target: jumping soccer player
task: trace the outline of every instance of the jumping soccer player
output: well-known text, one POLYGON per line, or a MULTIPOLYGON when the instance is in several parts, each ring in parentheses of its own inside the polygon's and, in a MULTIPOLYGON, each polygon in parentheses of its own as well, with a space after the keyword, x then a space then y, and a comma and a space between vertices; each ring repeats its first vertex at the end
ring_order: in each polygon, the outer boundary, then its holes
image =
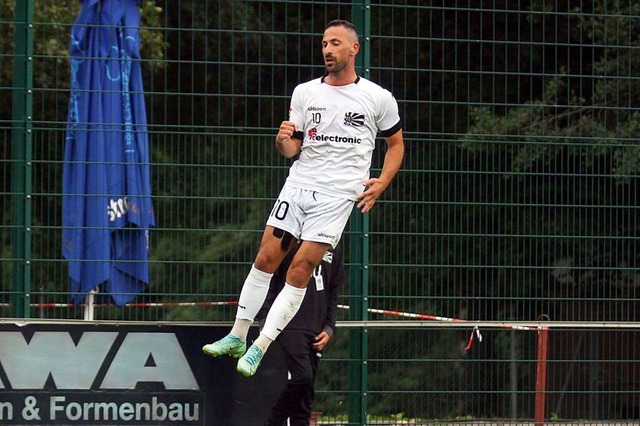
POLYGON ((287 158, 298 157, 291 166, 289 174, 267 221, 258 254, 241 290, 235 322, 229 334, 220 340, 203 346, 203 352, 214 357, 225 355, 239 358, 236 370, 248 377, 255 373, 267 349, 297 312, 305 295, 307 283, 326 251, 338 244, 355 202, 363 213, 369 212, 398 172, 404 155, 404 144, 397 102, 390 92, 356 73, 355 60, 360 48, 356 26, 347 21, 335 20, 327 23, 321 46, 327 75, 296 86, 292 96, 289 120, 282 122, 275 139, 276 149, 287 158), (259 336, 247 351, 246 344, 248 331, 266 296, 272 276, 297 239, 302 242, 287 272, 285 286, 275 299, 259 336), (378 178, 370 178, 371 159, 378 131, 386 139, 387 148, 381 173, 378 178))

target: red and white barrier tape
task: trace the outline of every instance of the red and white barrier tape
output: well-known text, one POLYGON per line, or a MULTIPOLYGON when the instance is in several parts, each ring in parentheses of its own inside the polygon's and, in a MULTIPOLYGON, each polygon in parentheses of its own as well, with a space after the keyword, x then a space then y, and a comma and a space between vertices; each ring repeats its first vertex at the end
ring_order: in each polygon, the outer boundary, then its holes
MULTIPOLYGON (((221 302, 150 302, 128 303, 123 307, 146 308, 159 308, 205 306, 217 306, 236 305, 238 301, 225 301, 221 302)), ((452 322, 464 323, 469 321, 463 319, 432 315, 406 312, 382 309, 368 308, 366 312, 376 314, 431 321, 452 322)), ((29 306, 33 308, 84 308, 86 304, 81 304, 75 305, 71 303, 33 303, 29 306)), ((474 340, 482 341, 482 336, 478 326, 474 326, 465 349, 466 350, 471 349, 474 340)), ((535 327, 518 325, 500 325, 497 327, 515 330, 539 330, 535 327)), ((93 307, 102 307, 115 306, 112 304, 105 303, 101 304, 94 304, 93 307)), ((350 309, 349 305, 338 305, 338 309, 350 309)), ((6 307, 11 305, 8 303, 0 303, 0 307, 6 307)))
MULTIPOLYGON (((378 314, 401 317, 431 321, 452 322, 457 322, 464 323, 468 320, 447 317, 397 311, 368 308, 367 312, 378 314)), ((469 338, 467 345, 465 346, 465 350, 470 350, 473 344, 474 336, 480 343, 483 339, 478 326, 474 326, 469 338)), ((517 325, 500 325, 497 327, 515 330, 538 330, 538 327, 533 327, 517 325)), ((338 305, 338 308, 343 309, 350 309, 350 307, 346 305, 338 305)))

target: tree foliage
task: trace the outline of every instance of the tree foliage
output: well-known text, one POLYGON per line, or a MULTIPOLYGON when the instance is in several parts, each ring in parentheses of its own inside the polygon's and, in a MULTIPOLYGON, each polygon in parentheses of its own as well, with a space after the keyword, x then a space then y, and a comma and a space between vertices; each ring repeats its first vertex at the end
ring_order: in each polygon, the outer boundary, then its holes
MULTIPOLYGON (((580 167, 572 172, 614 174, 620 183, 629 182, 640 170, 640 148, 635 141, 640 125, 640 115, 637 110, 640 82, 633 78, 640 69, 639 40, 637 36, 640 24, 636 18, 640 10, 640 5, 633 2, 614 2, 594 1, 593 5, 576 7, 566 4, 577 28, 569 33, 556 35, 566 37, 563 42, 579 47, 564 61, 555 63, 555 71, 548 77, 540 94, 502 113, 494 111, 491 107, 477 107, 470 110, 471 124, 464 147, 470 151, 503 152, 510 160, 508 173, 519 174, 530 171, 540 164, 548 164, 565 155, 578 159, 580 167), (584 55, 586 51, 592 62, 577 61, 575 57, 584 55)), ((539 25, 559 6, 552 6, 553 2, 537 1, 532 3, 532 24, 539 25)))
POLYGON ((597 298, 607 296, 620 298, 616 316, 632 310, 631 305, 621 299, 630 291, 627 267, 635 268, 639 264, 636 247, 637 228, 632 225, 636 200, 635 191, 640 164, 640 149, 636 140, 639 128, 638 100, 640 61, 637 15, 640 10, 635 2, 585 2, 539 0, 531 3, 528 19, 533 28, 542 28, 543 33, 532 36, 558 48, 547 65, 548 69, 540 91, 508 107, 476 105, 469 110, 470 126, 458 143, 460 152, 470 156, 482 171, 492 174, 489 187, 504 189, 488 194, 487 201, 495 205, 486 211, 490 216, 504 218, 503 226, 510 231, 500 234, 514 237, 526 230, 516 251, 493 250, 482 255, 481 264, 501 264, 508 258, 521 260, 530 267, 549 266, 549 273, 516 274, 530 297, 536 294, 551 302, 538 306, 537 311, 567 318, 588 320, 588 315, 567 310, 562 301, 566 298, 597 298), (561 264, 569 271, 569 277, 559 279, 561 264), (527 235, 548 236, 537 241, 527 235))

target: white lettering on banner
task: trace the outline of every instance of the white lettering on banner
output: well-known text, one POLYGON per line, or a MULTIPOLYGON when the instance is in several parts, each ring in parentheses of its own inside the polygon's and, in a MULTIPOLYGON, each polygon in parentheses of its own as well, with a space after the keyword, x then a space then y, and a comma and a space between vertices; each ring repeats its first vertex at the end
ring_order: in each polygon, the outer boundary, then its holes
POLYGON ((166 390, 199 390, 198 385, 179 343, 174 333, 128 333, 114 358, 111 366, 107 372, 101 387, 109 389, 133 389, 138 382, 163 382, 166 390), (145 365, 151 355, 155 365, 150 366, 145 365))
MULTIPOLYGON (((128 332, 119 348, 114 345, 118 332, 84 332, 76 345, 68 332, 38 331, 27 341, 21 332, 0 332, 0 363, 5 372, 8 383, 14 390, 29 389, 44 389, 50 375, 57 389, 90 390, 93 386, 99 390, 116 389, 135 389, 138 382, 162 382, 166 390, 199 390, 199 387, 180 345, 174 333, 160 333, 128 332), (108 368, 102 383, 94 384, 101 369, 106 362, 108 368), (106 357, 112 349, 117 350, 112 359, 106 357)), ((70 409, 73 418, 76 407, 70 409)))
POLYGON ((13 420, 13 404, 9 402, 0 402, 0 420, 13 420))
POLYGON ((6 373, 7 378, 13 389, 43 389, 50 373, 58 389, 68 389, 89 390, 117 335, 117 332, 85 332, 76 346, 68 332, 35 332, 28 343, 21 332, 1 332, 0 337, 0 362, 6 373))
POLYGON ((155 421, 170 422, 199 421, 199 403, 181 403, 177 402, 169 403, 160 402, 157 397, 152 397, 151 402, 140 402, 134 403, 126 402, 118 404, 113 402, 105 403, 87 402, 82 403, 73 401, 67 402, 66 396, 50 396, 50 416, 49 420, 54 421, 61 419, 71 421, 155 421))
POLYGON ((30 395, 24 399, 24 407, 21 413, 23 419, 28 421, 35 420, 40 420, 40 416, 39 414, 40 408, 37 407, 37 397, 30 395))

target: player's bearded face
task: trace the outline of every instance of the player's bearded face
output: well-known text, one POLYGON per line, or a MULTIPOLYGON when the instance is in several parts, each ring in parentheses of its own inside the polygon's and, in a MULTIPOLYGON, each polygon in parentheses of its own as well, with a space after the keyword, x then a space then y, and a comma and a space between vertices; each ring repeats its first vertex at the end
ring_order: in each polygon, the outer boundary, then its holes
POLYGON ((347 30, 341 27, 332 27, 325 31, 323 39, 323 48, 322 50, 324 58, 326 70, 329 73, 338 73, 346 68, 349 63, 353 44, 350 35, 347 30))
POLYGON ((327 73, 338 73, 346 67, 348 63, 348 56, 338 57, 330 55, 325 55, 325 65, 327 73))

